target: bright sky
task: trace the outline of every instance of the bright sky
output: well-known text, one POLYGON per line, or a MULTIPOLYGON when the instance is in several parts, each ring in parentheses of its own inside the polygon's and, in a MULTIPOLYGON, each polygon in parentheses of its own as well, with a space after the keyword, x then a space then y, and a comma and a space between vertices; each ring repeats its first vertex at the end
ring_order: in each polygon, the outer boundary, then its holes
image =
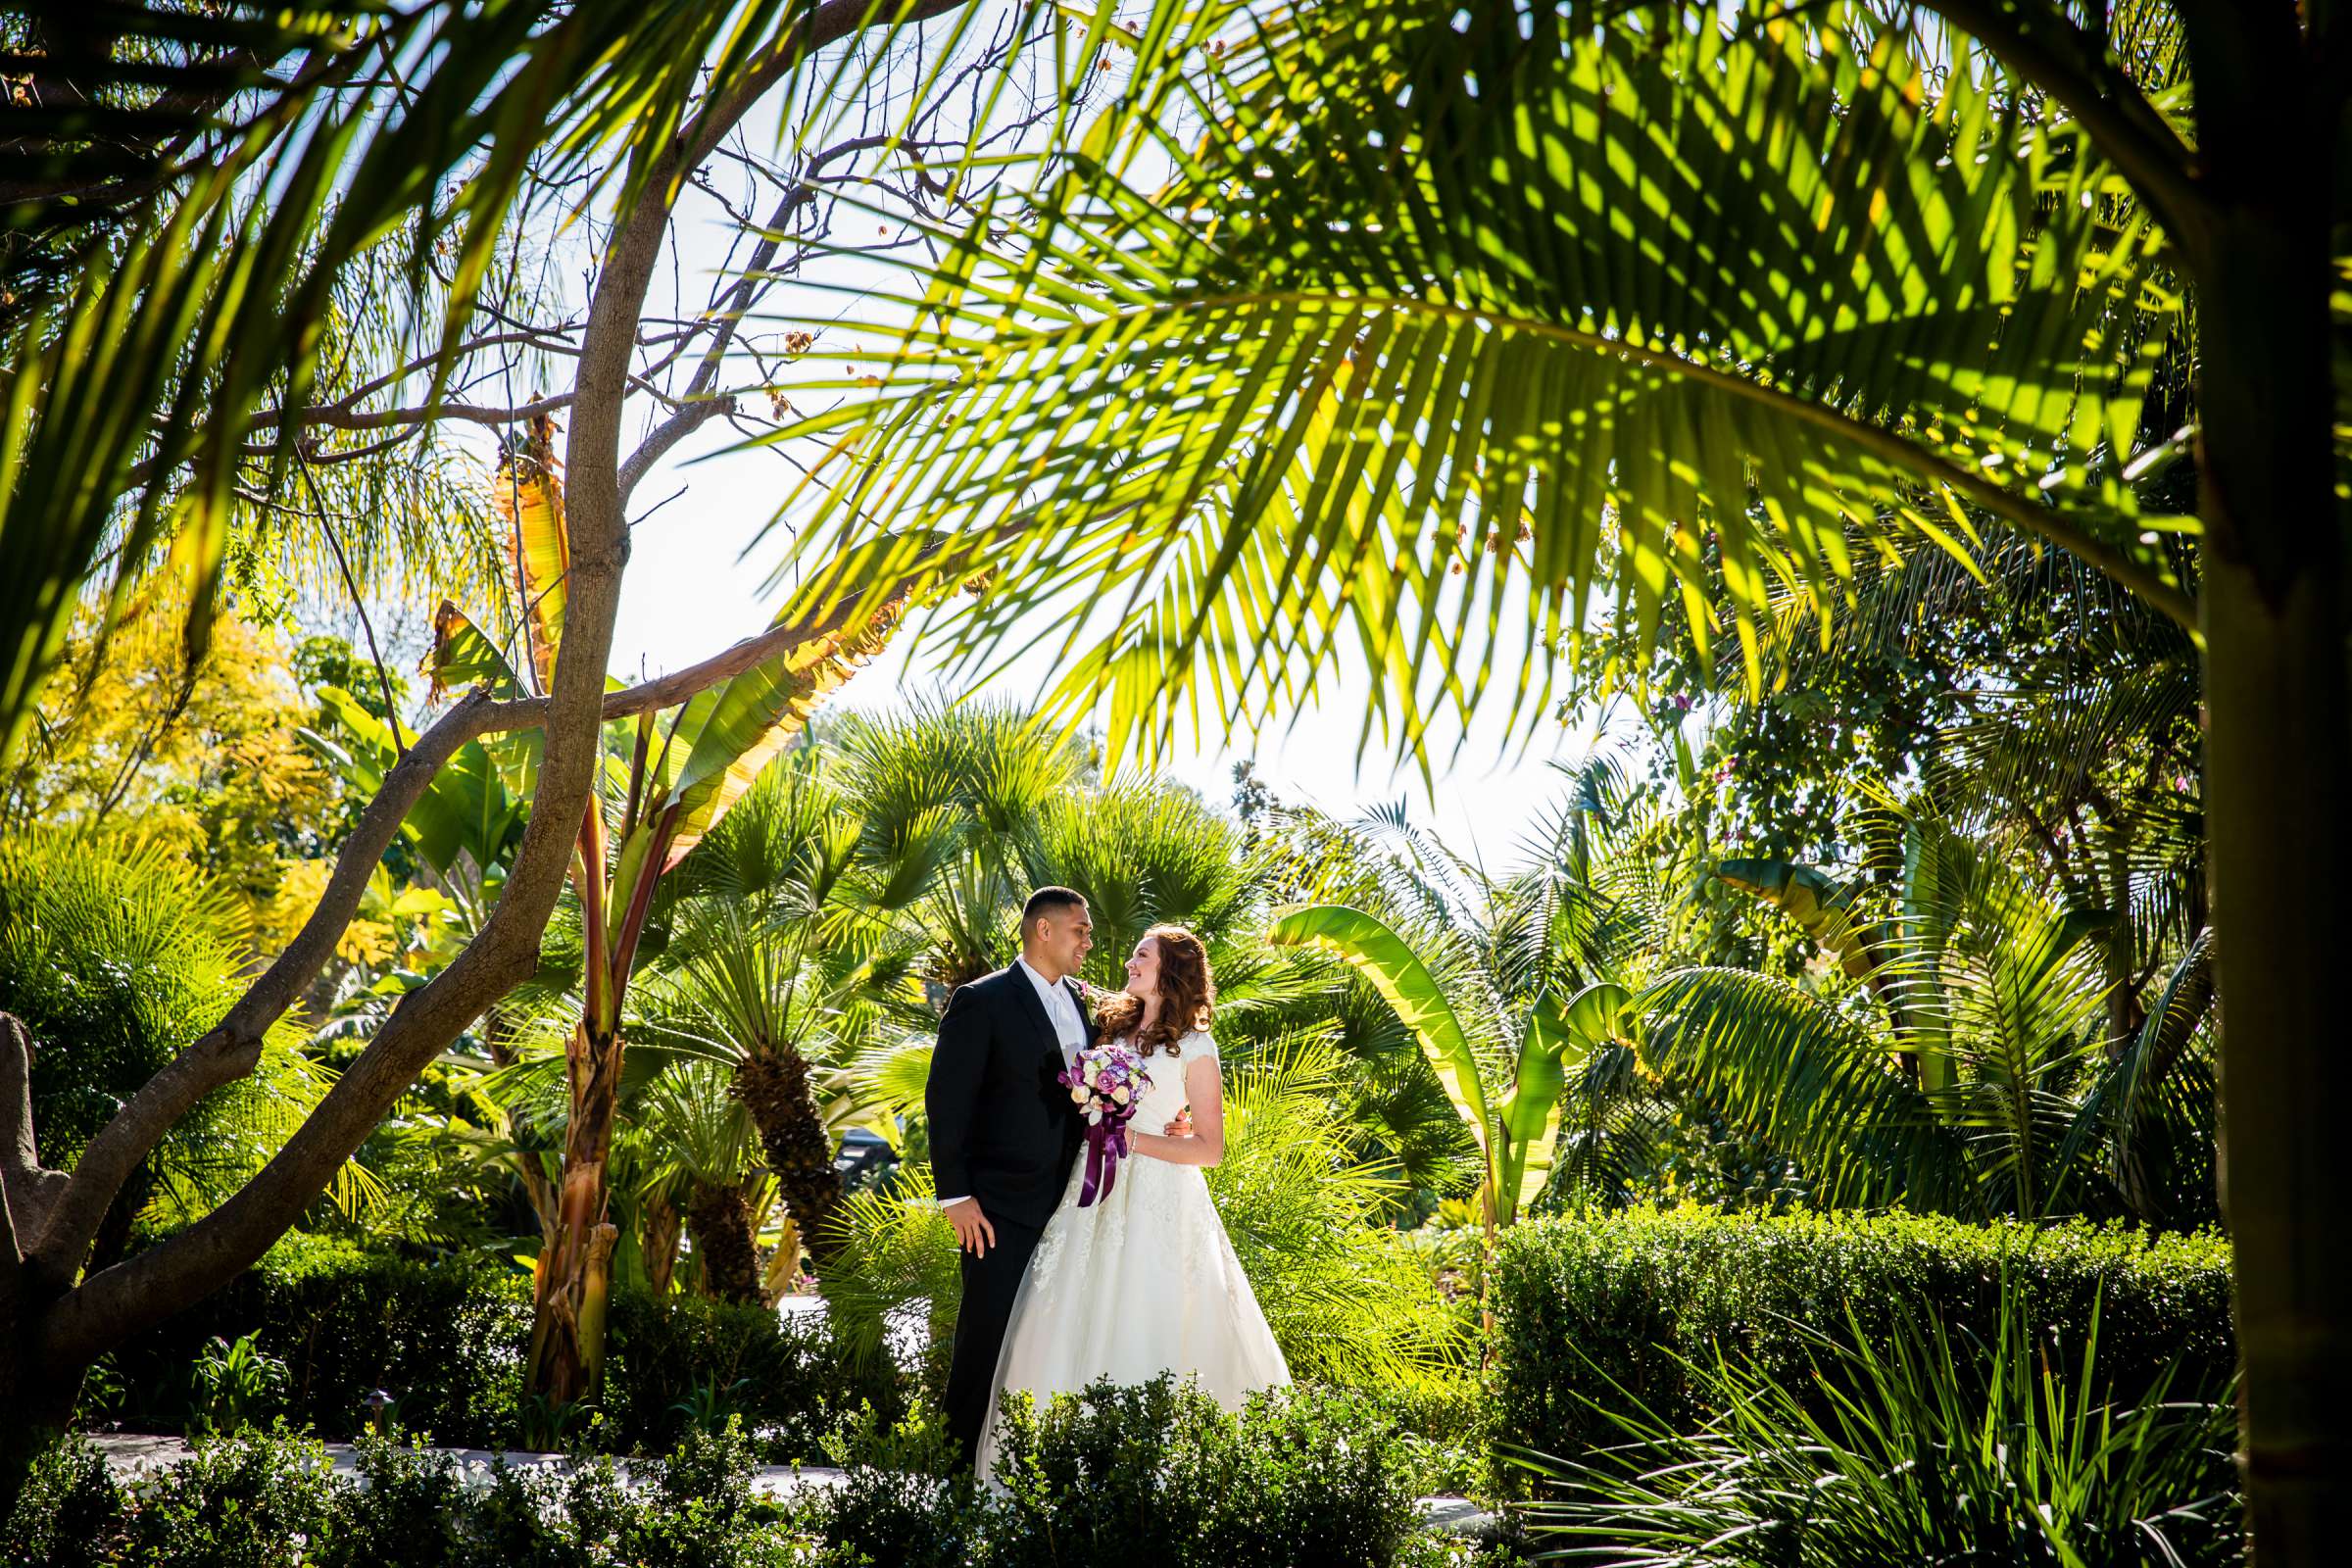
MULTIPOLYGON (((1230 800, 1232 763, 1254 757, 1260 776, 1288 804, 1312 804, 1341 816, 1403 800, 1413 821, 1434 826, 1447 844, 1497 868, 1520 861, 1519 843, 1561 791, 1550 760, 1580 760, 1590 752, 1590 724, 1571 732, 1544 718, 1528 748, 1502 757, 1503 715, 1494 702, 1482 712, 1458 758, 1427 791, 1415 769, 1396 769, 1388 757, 1368 752, 1359 772, 1354 754, 1370 689, 1361 670, 1325 685, 1318 701, 1258 741, 1247 733, 1179 738, 1167 773, 1222 806, 1230 800)), ((752 548, 796 475, 774 453, 726 450, 739 437, 716 422, 644 480, 631 502, 636 528, 616 635, 614 671, 628 677, 679 668, 763 627, 776 606, 760 588, 784 551, 782 536, 752 548)), ((699 307, 724 263, 731 226, 715 202, 690 192, 677 220, 677 288, 690 309, 699 307)), ((908 667, 902 644, 892 655, 856 677, 834 702, 859 710, 886 709, 917 693, 964 694, 946 684, 936 667, 908 667)), ((1053 675, 1050 654, 1041 650, 984 688, 985 695, 1026 704, 1039 700, 1053 675)), ((1513 672, 1497 670, 1494 688, 1508 693, 1513 672)), ((631 417, 650 424, 651 406, 631 417)))

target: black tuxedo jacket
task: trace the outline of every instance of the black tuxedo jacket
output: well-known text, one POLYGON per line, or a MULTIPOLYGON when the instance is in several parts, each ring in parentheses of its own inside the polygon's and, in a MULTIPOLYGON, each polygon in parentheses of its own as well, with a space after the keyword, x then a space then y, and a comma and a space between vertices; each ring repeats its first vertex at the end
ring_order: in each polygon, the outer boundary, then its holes
MULTIPOLYGON (((1082 1135, 1082 1122, 1066 1088, 1056 1081, 1064 1065, 1057 1037, 1032 980, 1015 964, 956 989, 940 1023, 925 1097, 937 1192, 944 1198, 973 1196, 991 1221, 1007 1218, 1041 1229, 1060 1200, 1082 1135)), ((1088 1013, 1073 981, 1064 980, 1084 1021, 1088 1013)))

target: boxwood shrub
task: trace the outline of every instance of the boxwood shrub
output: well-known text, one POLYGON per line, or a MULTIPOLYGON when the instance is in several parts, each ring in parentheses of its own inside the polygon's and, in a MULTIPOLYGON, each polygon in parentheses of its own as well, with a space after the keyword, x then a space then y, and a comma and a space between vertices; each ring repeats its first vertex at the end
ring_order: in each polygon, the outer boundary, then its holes
POLYGON ((938 1471, 946 1451, 935 1429, 886 1431, 869 1411, 848 1422, 848 1468, 838 1485, 773 1494, 754 1473, 755 1452, 734 1424, 686 1436, 671 1453, 618 1468, 610 1460, 481 1466, 403 1440, 360 1439, 357 1485, 334 1477, 317 1441, 256 1428, 198 1440, 192 1458, 132 1481, 114 1477, 86 1440, 71 1438, 40 1461, 16 1508, 0 1520, 0 1568, 246 1568, 301 1564, 318 1568, 1442 1568, 1464 1560, 1469 1544, 1419 1529, 1416 1464, 1390 1418, 1356 1397, 1306 1390, 1256 1398, 1235 1415, 1165 1380, 1140 1389, 1096 1388, 1024 1416, 1009 1434, 998 1492, 938 1471))
MULTIPOLYGON (((2118 1401, 2129 1402, 2167 1365, 2181 1363, 2173 1386, 2177 1397, 2218 1390, 2234 1360, 2227 1242, 2212 1234, 2163 1235, 2090 1222, 1976 1224, 1911 1214, 1728 1214, 1693 1206, 1535 1220, 1505 1232, 1491 1280, 1496 1331, 1486 1376, 1488 1441, 1576 1459, 1613 1432, 1601 1409, 1636 1397, 1665 1420, 1693 1424, 1704 1415, 1683 1360, 1709 1361, 1720 1348, 1802 1379, 1811 1365, 1802 1325, 1843 1339, 1886 1336, 1931 1307, 1954 1335, 1996 1338, 2004 1271, 2016 1273, 2039 1332, 2079 1348, 2098 1307, 2098 1361, 2118 1401)), ((1496 1460, 1490 1478, 1499 1496, 1523 1495, 1527 1473, 1496 1460)))
MULTIPOLYGON (((88 1414, 112 1416, 134 1428, 179 1430, 186 1424, 192 1369, 210 1340, 254 1337, 258 1348, 287 1366, 284 1409, 275 1413, 326 1440, 347 1439, 367 1425, 367 1400, 378 1388, 393 1396, 392 1421, 451 1446, 513 1446, 525 1440, 520 1389, 531 1317, 528 1278, 510 1264, 462 1256, 415 1258, 294 1233, 230 1285, 113 1353, 96 1381, 113 1395, 84 1400, 88 1414)), ((819 1438, 860 1403, 891 1413, 903 1409, 904 1394, 890 1369, 859 1370, 821 1323, 787 1321, 762 1308, 649 1295, 616 1289, 610 1320, 606 1393, 593 1428, 572 1434, 579 1441, 618 1453, 666 1453, 689 1429, 709 1430, 738 1415, 765 1462, 817 1458, 819 1438)))

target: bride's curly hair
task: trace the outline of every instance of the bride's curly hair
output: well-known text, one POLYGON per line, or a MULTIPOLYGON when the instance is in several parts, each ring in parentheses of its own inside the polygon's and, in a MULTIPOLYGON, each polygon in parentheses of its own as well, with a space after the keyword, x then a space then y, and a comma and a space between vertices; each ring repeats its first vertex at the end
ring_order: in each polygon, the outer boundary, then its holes
MULTIPOLYGON (((1172 1057, 1181 1054, 1181 1040, 1191 1032, 1209 1029, 1214 1017, 1215 988, 1204 943, 1198 935, 1181 926, 1158 923, 1143 934, 1157 943, 1159 963, 1157 985, 1159 1007, 1151 1027, 1134 1042, 1139 1055, 1148 1058, 1156 1047, 1172 1057)), ((1115 1039, 1136 1031, 1144 1001, 1123 991, 1107 993, 1097 1006, 1096 1023, 1100 1039, 1115 1039)))

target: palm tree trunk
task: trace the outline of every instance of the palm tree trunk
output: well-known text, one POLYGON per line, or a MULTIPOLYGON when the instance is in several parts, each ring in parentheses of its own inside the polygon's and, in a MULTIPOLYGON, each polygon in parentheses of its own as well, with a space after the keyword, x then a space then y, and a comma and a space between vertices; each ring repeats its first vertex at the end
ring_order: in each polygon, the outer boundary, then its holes
MULTIPOLYGON (((2341 960, 2341 906, 2352 864, 2341 805, 2352 775, 2352 691, 2348 691, 2342 520, 2334 490, 2325 195, 2248 207, 2200 257, 2208 837, 2222 1032, 2222 1198, 2235 1259, 2242 1454, 2249 1527, 2263 1564, 2328 1562, 2352 1539, 2352 1250, 2342 1243, 2343 1216, 2352 1212, 2352 1161, 2345 1160, 2340 1125, 2352 1101, 2352 1056, 2343 1048, 2340 1008, 2329 1005, 2341 960)), ((2294 182, 2323 194, 2328 187, 2313 170, 2294 182)), ((2263 133, 2271 161, 2281 143, 2263 133)))
POLYGON ((750 1304, 762 1303, 757 1242, 752 1229, 750 1208, 740 1187, 710 1187, 697 1184, 688 1200, 686 1219, 704 1265, 705 1290, 717 1300, 750 1304))
POLYGON ((843 1184, 833 1162, 832 1142, 813 1095, 807 1062, 796 1051, 784 1050, 746 1056, 736 1069, 736 1088, 759 1130, 766 1160, 799 1235, 812 1259, 829 1259, 835 1244, 828 1222, 842 1196, 843 1184))
POLYGON ((566 1064, 570 1102, 553 1246, 541 1253, 526 1391, 562 1405, 594 1396, 601 1383, 601 1338, 592 1332, 609 1290, 612 1245, 618 1232, 608 1220, 608 1171, 623 1047, 617 1031, 597 1030, 584 1020, 568 1044, 566 1064))

